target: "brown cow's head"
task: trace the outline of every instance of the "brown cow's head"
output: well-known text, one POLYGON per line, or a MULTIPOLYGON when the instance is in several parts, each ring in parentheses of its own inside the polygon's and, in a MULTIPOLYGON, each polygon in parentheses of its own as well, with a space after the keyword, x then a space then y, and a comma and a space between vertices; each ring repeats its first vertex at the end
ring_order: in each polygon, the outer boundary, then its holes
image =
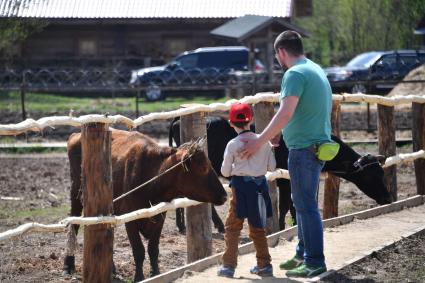
POLYGON ((181 162, 181 166, 177 168, 172 176, 174 176, 173 185, 176 185, 176 193, 178 197, 187 197, 191 199, 203 202, 210 202, 217 205, 221 205, 227 200, 227 195, 222 185, 212 167, 209 160, 202 148, 198 143, 186 143, 179 148, 174 155, 173 159, 175 158, 174 162, 181 162))

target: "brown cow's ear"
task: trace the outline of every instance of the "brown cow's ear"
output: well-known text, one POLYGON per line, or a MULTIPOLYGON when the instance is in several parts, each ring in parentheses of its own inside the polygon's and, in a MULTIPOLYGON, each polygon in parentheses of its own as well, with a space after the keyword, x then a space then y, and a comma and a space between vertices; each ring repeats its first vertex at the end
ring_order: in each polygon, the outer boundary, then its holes
POLYGON ((381 166, 385 164, 386 158, 386 156, 382 155, 377 155, 376 157, 379 162, 381 165, 381 166))

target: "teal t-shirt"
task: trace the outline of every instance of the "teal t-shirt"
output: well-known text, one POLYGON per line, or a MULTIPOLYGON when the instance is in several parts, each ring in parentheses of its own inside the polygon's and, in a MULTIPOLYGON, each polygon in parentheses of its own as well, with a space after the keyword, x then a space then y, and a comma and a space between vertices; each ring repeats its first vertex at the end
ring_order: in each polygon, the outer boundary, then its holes
POLYGON ((319 144, 331 141, 331 124, 330 119, 332 108, 332 91, 328 80, 325 73, 320 66, 308 59, 304 58, 297 61, 295 65, 288 69, 283 76, 281 88, 281 99, 288 96, 297 96, 299 99, 297 106, 291 119, 282 131, 283 137, 286 144, 289 149, 296 149, 305 148, 315 144, 319 144))

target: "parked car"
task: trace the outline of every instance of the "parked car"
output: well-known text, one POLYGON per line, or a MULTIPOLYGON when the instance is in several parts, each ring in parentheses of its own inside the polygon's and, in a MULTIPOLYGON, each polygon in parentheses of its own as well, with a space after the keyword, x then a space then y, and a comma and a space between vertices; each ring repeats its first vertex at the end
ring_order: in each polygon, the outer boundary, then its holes
POLYGON ((362 53, 356 56, 348 62, 345 66, 339 67, 332 67, 324 69, 334 92, 345 92, 354 93, 361 92, 366 93, 366 87, 364 83, 368 78, 370 66, 374 64, 385 52, 379 51, 372 51, 370 52, 362 53))
POLYGON ((399 50, 384 54, 370 67, 367 86, 368 93, 388 93, 392 89, 412 70, 425 63, 425 50, 399 50))
MULTIPOLYGON (((225 88, 228 84, 233 83, 237 78, 233 75, 235 71, 249 71, 249 49, 243 46, 226 46, 222 47, 205 47, 190 51, 187 51, 179 55, 170 62, 162 66, 144 68, 132 71, 130 83, 136 87, 144 87, 146 100, 153 101, 164 99, 166 94, 183 92, 184 93, 205 91, 219 93, 223 93, 225 88)), ((264 71, 264 66, 259 60, 255 60, 255 72, 259 72, 264 71)))
POLYGON ((325 71, 334 92, 365 93, 387 93, 413 69, 425 63, 425 51, 407 50, 395 50, 393 51, 373 51, 360 54, 353 58, 346 66, 338 67, 325 68, 325 71))

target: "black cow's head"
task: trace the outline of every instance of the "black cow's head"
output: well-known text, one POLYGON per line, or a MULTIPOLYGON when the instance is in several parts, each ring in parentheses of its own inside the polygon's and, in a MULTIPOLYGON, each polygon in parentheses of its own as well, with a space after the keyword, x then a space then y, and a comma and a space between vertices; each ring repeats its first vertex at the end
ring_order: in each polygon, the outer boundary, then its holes
POLYGON ((177 185, 177 195, 181 197, 187 197, 191 199, 203 202, 209 202, 218 205, 223 205, 227 198, 227 194, 213 169, 209 160, 202 147, 195 143, 188 143, 180 146, 176 151, 175 158, 182 164, 173 177, 172 183, 177 185))
POLYGON ((352 162, 346 160, 341 162, 343 170, 335 170, 329 169, 330 172, 345 179, 354 183, 361 191, 381 205, 391 203, 393 200, 391 195, 388 191, 385 181, 383 168, 381 167, 381 163, 385 161, 385 157, 380 155, 376 156, 369 154, 359 157, 356 161, 352 162))

